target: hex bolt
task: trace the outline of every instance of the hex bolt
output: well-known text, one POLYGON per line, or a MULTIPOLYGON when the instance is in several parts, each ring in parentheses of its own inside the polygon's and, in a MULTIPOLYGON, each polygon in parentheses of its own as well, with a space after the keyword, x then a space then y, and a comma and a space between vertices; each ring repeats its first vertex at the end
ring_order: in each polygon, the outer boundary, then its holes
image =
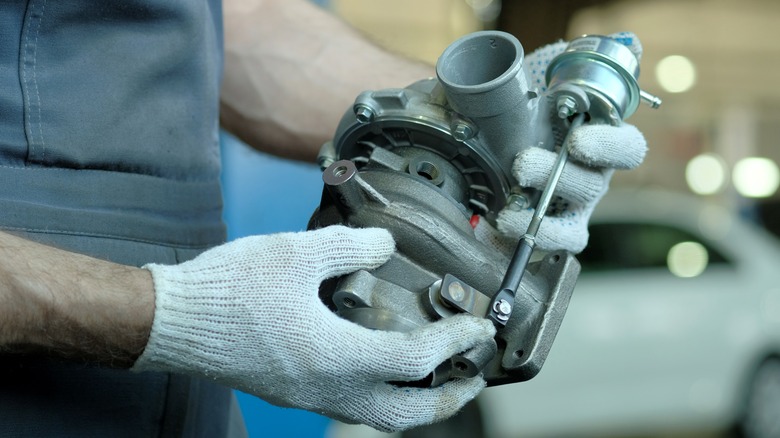
POLYGON ((469 139, 473 137, 474 133, 472 128, 468 124, 462 123, 457 123, 452 131, 452 135, 455 140, 462 142, 469 139))
POLYGON ((558 115, 560 119, 565 119, 573 115, 577 112, 578 106, 576 100, 570 96, 562 96, 558 99, 557 104, 558 115))
POLYGON ((529 206, 529 202, 527 198, 523 195, 519 194, 510 194, 507 198, 506 204, 506 208, 511 211, 521 211, 525 209, 529 206))
POLYGON ((355 107, 354 111, 358 122, 363 123, 369 123, 374 120, 375 114, 373 110, 369 107, 365 105, 361 104, 355 107))

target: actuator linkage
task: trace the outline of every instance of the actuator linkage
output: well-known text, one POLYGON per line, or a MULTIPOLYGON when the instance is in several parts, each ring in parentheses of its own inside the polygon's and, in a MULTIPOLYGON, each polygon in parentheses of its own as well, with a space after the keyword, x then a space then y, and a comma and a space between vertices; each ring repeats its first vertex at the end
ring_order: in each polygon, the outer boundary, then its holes
POLYGON ((617 125, 634 113, 639 103, 644 102, 654 109, 660 107, 661 99, 641 90, 638 85, 639 61, 631 50, 620 42, 605 36, 587 35, 571 41, 564 52, 551 61, 546 74, 547 93, 556 104, 555 110, 562 123, 568 124, 568 131, 562 143, 552 172, 535 208, 533 217, 525 233, 520 239, 498 292, 494 295, 487 309, 486 316, 498 326, 504 326, 511 315, 516 292, 519 287, 534 250, 536 237, 567 161, 569 134, 587 121, 617 125))

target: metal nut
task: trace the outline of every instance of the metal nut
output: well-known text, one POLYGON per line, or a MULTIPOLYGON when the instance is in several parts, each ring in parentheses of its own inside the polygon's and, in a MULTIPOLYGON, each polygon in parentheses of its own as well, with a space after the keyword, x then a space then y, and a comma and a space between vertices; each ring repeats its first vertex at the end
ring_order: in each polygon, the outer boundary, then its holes
POLYGON ((562 96, 558 99, 557 104, 558 115, 560 119, 565 119, 573 115, 577 112, 578 108, 577 102, 570 96, 562 96))
POLYGON ((357 120, 361 123, 369 123, 373 121, 375 117, 375 113, 372 109, 365 105, 357 105, 354 110, 357 120))

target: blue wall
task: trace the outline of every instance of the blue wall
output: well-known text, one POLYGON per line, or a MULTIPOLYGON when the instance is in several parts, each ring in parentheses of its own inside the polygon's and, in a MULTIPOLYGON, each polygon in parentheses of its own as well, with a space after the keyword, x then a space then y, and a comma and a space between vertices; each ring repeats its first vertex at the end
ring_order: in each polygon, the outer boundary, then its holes
MULTIPOLYGON (((281 159, 253 151, 228 134, 222 133, 223 190, 225 203, 224 218, 228 225, 228 238, 232 239, 253 234, 264 234, 286 231, 300 231, 305 229, 310 215, 319 204, 322 188, 321 172, 316 166, 281 159)), ((323 436, 329 420, 324 417, 301 410, 278 408, 250 395, 238 392, 237 394, 248 430, 250 438, 318 438, 323 436)))

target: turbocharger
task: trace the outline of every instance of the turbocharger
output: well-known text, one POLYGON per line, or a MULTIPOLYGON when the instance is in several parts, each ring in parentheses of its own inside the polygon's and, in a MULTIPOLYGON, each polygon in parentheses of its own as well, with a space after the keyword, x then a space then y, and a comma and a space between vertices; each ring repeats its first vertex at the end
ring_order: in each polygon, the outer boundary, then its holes
POLYGON ((476 238, 472 225, 476 216, 494 223, 498 212, 509 205, 532 208, 541 196, 537 191, 520 188, 510 171, 514 158, 523 149, 532 146, 555 150, 553 127, 567 128, 568 116, 579 113, 614 124, 634 111, 642 93, 637 86, 638 62, 628 48, 606 37, 582 37, 548 66, 548 91, 530 88, 523 70, 523 47, 511 34, 494 31, 472 33, 454 42, 443 52, 436 66, 437 78, 423 79, 405 88, 362 92, 340 121, 332 141, 323 145, 318 159, 323 169, 324 189, 320 206, 310 220, 309 229, 339 224, 355 227, 383 227, 392 233, 397 249, 389 261, 375 270, 358 272, 323 283, 319 297, 339 316, 374 330, 406 331, 461 312, 492 318, 498 329, 493 343, 465 351, 442 364, 419 385, 436 386, 456 377, 471 377, 482 373, 490 386, 533 378, 543 365, 566 310, 581 267, 573 255, 564 251, 536 254, 533 261, 523 265, 510 299, 495 300, 517 262, 476 238))

